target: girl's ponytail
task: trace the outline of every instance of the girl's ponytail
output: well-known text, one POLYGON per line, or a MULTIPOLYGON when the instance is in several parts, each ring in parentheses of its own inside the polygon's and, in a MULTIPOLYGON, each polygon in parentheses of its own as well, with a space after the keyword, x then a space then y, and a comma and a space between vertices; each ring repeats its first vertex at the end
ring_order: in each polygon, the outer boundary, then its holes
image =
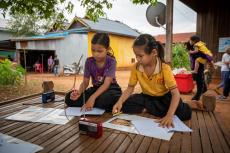
POLYGON ((134 42, 133 47, 142 46, 143 46, 143 48, 146 54, 151 54, 153 49, 156 49, 157 50, 157 54, 159 58, 162 62, 166 62, 164 60, 164 48, 160 42, 155 40, 156 39, 152 36, 148 34, 140 34, 142 35, 138 36, 134 42))
POLYGON ((161 62, 165 63, 164 56, 164 48, 160 41, 156 41, 156 43, 157 49, 156 47, 158 56, 160 58, 161 62))
POLYGON ((115 59, 114 53, 112 48, 110 47, 108 47, 107 51, 107 55, 115 59))

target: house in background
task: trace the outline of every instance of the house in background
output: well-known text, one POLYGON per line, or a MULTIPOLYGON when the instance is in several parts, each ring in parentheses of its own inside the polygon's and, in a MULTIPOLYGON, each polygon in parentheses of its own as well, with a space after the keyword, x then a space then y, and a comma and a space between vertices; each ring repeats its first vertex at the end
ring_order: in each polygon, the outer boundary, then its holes
POLYGON ((17 38, 11 40, 16 42, 16 48, 18 52, 20 60, 22 64, 24 49, 26 53, 27 69, 32 68, 33 64, 39 59, 44 65, 44 67, 47 67, 47 60, 50 55, 57 55, 60 61, 61 69, 63 65, 70 64, 76 62, 80 59, 81 55, 83 55, 83 62, 87 57, 91 56, 91 40, 93 36, 96 32, 105 32, 109 34, 110 38, 111 48, 113 49, 117 62, 117 67, 127 67, 131 65, 135 60, 135 56, 132 50, 132 45, 134 40, 140 33, 126 25, 118 21, 114 21, 106 19, 100 18, 98 22, 94 22, 88 19, 75 17, 69 25, 66 30, 46 33, 45 35, 40 36, 17 38))
MULTIPOLYGON (((190 32, 188 33, 174 33, 173 36, 173 41, 174 45, 176 43, 185 43, 189 41, 190 37, 196 34, 195 32, 190 32)), ((154 36, 157 41, 160 41, 164 46, 166 42, 166 35, 165 35, 161 34, 163 35, 158 35, 154 36)))
POLYGON ((8 20, 0 18, 0 59, 2 60, 9 57, 7 56, 9 56, 13 59, 15 59, 16 55, 16 48, 15 43, 10 41, 10 40, 13 36, 13 32, 11 31, 7 28, 8 22, 8 20))

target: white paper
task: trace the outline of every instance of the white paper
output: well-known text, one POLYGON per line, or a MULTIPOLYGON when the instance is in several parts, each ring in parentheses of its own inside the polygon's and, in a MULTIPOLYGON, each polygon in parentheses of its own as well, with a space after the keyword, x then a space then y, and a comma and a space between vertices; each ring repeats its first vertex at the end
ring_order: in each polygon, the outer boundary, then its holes
POLYGON ((0 147, 0 153, 34 153, 39 151, 43 149, 43 148, 37 145, 23 141, 13 137, 0 133, 0 142, 1 140, 0 147))
POLYGON ((68 120, 66 116, 60 116, 60 113, 64 111, 62 109, 46 108, 39 107, 33 106, 29 106, 31 107, 26 108, 15 114, 7 117, 5 119, 21 121, 38 122, 44 123, 59 124, 65 124, 73 117, 68 117, 68 120))
MULTIPOLYGON (((63 111, 60 115, 65 116, 65 115, 70 116, 82 116, 84 113, 84 111, 81 111, 81 107, 69 107, 63 111)), ((105 111, 105 110, 98 108, 94 108, 90 111, 85 111, 85 115, 102 115, 105 111)))
POLYGON ((165 131, 166 132, 170 133, 175 132, 192 132, 192 130, 187 126, 175 115, 174 114, 173 121, 174 127, 166 128, 168 127, 162 128, 164 127, 159 127, 159 123, 153 122, 156 120, 154 119, 147 119, 147 118, 143 120, 137 121, 132 121, 134 125, 138 131, 142 131, 141 127, 142 128, 144 128, 143 125, 147 126, 151 125, 152 128, 160 129, 165 131))
POLYGON ((37 122, 47 123, 56 124, 64 124, 68 123, 69 120, 73 118, 72 117, 68 117, 68 120, 67 117, 59 115, 64 111, 61 109, 56 109, 54 110, 50 113, 43 117, 37 120, 37 122))
POLYGON ((152 137, 165 140, 170 140, 172 136, 174 131, 189 132, 193 131, 189 128, 181 121, 179 119, 177 116, 174 116, 173 120, 175 127, 173 128, 163 128, 159 126, 159 123, 153 122, 156 120, 148 118, 135 115, 121 114, 121 115, 114 117, 103 123, 103 127, 109 128, 113 129, 127 132, 131 133, 140 134, 146 136, 152 137))
POLYGON ((11 120, 25 121, 29 121, 31 122, 36 121, 42 117, 43 117, 52 112, 54 110, 51 108, 45 108, 33 106, 31 106, 27 108, 22 110, 15 114, 7 117, 5 118, 11 120))
POLYGON ((152 137, 165 140, 170 140, 172 136, 175 133, 171 132, 167 132, 167 130, 161 127, 159 127, 158 123, 154 122, 153 119, 149 119, 147 118, 143 120, 136 120, 132 121, 132 122, 139 133, 140 134, 145 136, 152 137))
POLYGON ((168 132, 174 132, 172 131, 183 132, 192 132, 192 128, 191 130, 188 126, 186 126, 175 114, 173 119, 174 127, 175 128, 169 127, 171 128, 166 128, 168 132))

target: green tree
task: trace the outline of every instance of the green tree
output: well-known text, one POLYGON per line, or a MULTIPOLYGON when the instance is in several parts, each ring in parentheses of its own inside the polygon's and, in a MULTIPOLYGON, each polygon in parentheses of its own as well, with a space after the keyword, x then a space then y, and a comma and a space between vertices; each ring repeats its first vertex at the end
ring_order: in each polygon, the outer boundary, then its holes
POLYGON ((14 36, 32 36, 41 34, 47 31, 52 27, 53 23, 52 19, 56 19, 56 23, 55 26, 56 26, 60 29, 64 29, 63 26, 64 26, 62 23, 68 20, 62 17, 55 17, 48 19, 41 19, 38 14, 31 15, 29 14, 14 14, 16 15, 12 15, 9 21, 9 23, 8 27, 10 30, 14 32, 14 36))
POLYGON ((5 61, 1 61, 0 64, 0 86, 13 85, 20 85, 22 83, 25 72, 25 70, 21 67, 23 66, 18 65, 15 63, 13 63, 7 59, 5 61))
MULTIPOLYGON (((34 15, 38 14, 40 18, 45 19, 47 19, 58 14, 62 14, 62 17, 64 17, 63 12, 65 10, 69 12, 69 13, 72 12, 74 6, 73 5, 70 0, 1 0, 0 3, 0 10, 4 17, 8 12, 10 15, 25 14, 34 15)), ((81 6, 85 7, 86 9, 86 15, 91 19, 95 21, 101 16, 105 16, 104 8, 108 9, 112 8, 112 3, 108 0, 77 0, 81 2, 81 6)), ((154 4, 158 1, 156 0, 130 0, 135 4, 154 4)))
POLYGON ((188 52, 185 45, 181 43, 178 43, 173 45, 172 58, 172 67, 175 68, 183 68, 183 67, 187 69, 188 70, 190 70, 190 61, 188 52))

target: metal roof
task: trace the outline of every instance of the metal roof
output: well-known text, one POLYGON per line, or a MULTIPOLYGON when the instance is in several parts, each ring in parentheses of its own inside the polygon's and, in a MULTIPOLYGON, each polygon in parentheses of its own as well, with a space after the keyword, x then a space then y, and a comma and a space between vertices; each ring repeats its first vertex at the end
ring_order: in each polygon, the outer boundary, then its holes
POLYGON ((65 37, 72 33, 84 33, 88 32, 86 30, 86 28, 82 28, 78 29, 72 29, 64 31, 58 32, 51 32, 44 34, 46 35, 42 35, 27 37, 20 37, 12 38, 11 41, 28 41, 32 40, 30 41, 45 40, 60 39, 66 38, 65 37))
POLYGON ((121 22, 117 21, 115 21, 107 19, 100 18, 99 17, 98 22, 94 22, 88 19, 83 19, 85 18, 81 19, 79 20, 81 20, 89 26, 89 30, 92 31, 97 31, 106 32, 114 34, 129 36, 133 37, 137 37, 140 33, 133 29, 127 25, 121 22))

